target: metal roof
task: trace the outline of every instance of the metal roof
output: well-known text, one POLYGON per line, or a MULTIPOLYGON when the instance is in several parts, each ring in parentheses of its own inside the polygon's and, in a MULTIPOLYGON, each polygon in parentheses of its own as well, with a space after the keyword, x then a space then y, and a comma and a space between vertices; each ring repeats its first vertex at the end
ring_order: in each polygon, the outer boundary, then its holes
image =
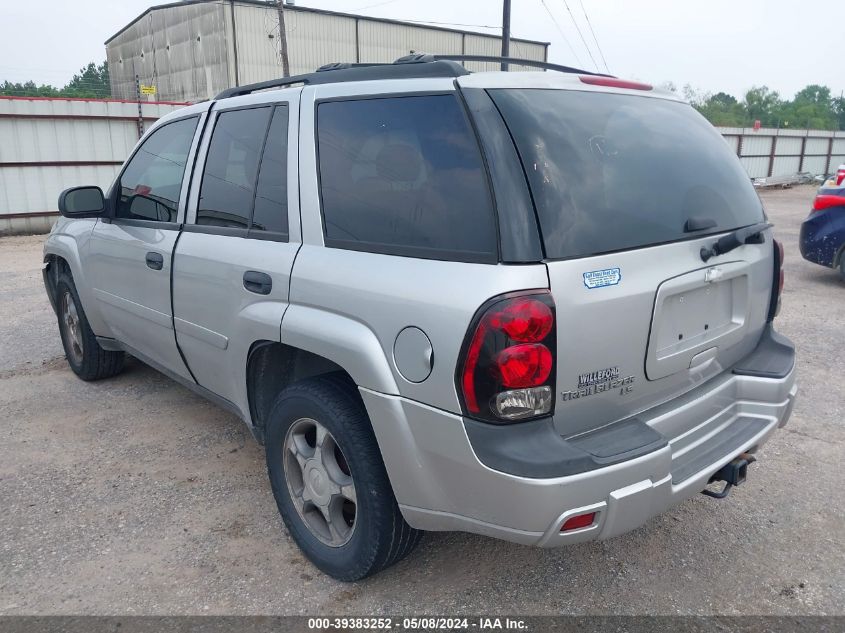
MULTIPOLYGON (((382 18, 309 7, 284 4, 285 11, 297 11, 363 20, 456 33, 463 33, 494 38, 500 38, 500 36, 482 32, 458 29, 418 22, 412 22, 386 18, 382 18)), ((195 4, 222 3, 227 0, 183 0, 181 1, 151 6, 105 41, 106 45, 123 33, 147 15, 156 10, 172 8, 195 4)), ((275 8, 275 2, 260 0, 233 0, 237 4, 258 6, 268 8, 275 8)), ((511 41, 545 46, 549 46, 550 42, 511 37, 511 41)))

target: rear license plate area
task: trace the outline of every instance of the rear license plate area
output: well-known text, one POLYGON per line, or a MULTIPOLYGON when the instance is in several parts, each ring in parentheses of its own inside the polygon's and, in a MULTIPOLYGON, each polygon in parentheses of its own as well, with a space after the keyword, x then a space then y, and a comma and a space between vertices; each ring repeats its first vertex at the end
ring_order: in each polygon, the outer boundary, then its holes
POLYGON ((719 281, 706 282, 704 271, 696 271, 666 281, 659 287, 655 303, 646 366, 648 378, 654 380, 690 368, 692 359, 700 352, 713 348, 726 348, 741 339, 748 315, 748 276, 739 271, 732 275, 724 275, 719 281))

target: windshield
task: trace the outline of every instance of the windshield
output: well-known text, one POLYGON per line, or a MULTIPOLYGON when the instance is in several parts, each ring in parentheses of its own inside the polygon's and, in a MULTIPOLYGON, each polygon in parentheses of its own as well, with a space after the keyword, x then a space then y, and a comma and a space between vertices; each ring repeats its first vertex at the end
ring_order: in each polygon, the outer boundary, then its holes
POLYGON ((584 256, 657 244, 729 230, 764 220, 761 203, 741 165, 717 131, 689 105, 662 99, 595 92, 539 89, 498 89, 489 91, 513 137, 525 169, 538 215, 547 258, 556 259, 584 256), (705 231, 685 232, 686 221, 693 217, 697 226, 709 226, 705 231))

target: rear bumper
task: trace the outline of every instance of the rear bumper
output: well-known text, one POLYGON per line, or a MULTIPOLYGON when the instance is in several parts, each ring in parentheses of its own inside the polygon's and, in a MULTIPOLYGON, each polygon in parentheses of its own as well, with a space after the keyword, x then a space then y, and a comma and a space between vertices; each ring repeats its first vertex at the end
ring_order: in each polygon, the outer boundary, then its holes
POLYGON ((647 427, 634 429, 634 450, 630 438, 633 427, 628 421, 618 429, 626 438, 612 437, 613 424, 601 442, 582 442, 578 451, 592 450, 592 466, 581 458, 580 465, 559 476, 525 476, 520 474, 519 459, 531 463, 538 451, 520 444, 510 465, 499 462, 492 468, 490 456, 471 441, 467 423, 459 416, 402 398, 361 390, 377 436, 393 488, 406 520, 414 527, 427 530, 455 530, 473 532, 520 543, 550 547, 589 540, 609 538, 637 528, 652 517, 704 489, 712 475, 741 452, 756 451, 791 414, 797 390, 793 362, 786 373, 758 372, 745 361, 742 373, 726 372, 691 392, 638 416, 637 423, 647 427), (561 534, 560 527, 569 516, 595 511, 597 517, 591 526, 561 534), (613 455, 601 448, 616 444, 624 448, 613 455))
POLYGON ((799 247, 802 257, 806 260, 827 267, 837 267, 837 257, 845 243, 845 211, 841 208, 832 208, 819 212, 813 213, 801 223, 799 238, 799 247))

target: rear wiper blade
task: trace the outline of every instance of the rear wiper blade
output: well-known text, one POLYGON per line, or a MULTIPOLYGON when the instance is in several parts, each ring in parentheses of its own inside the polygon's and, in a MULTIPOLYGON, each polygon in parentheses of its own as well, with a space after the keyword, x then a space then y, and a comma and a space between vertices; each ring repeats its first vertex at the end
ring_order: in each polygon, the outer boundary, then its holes
POLYGON ((706 262, 714 256, 725 254, 746 243, 761 243, 761 233, 765 230, 773 226, 770 222, 761 222, 756 224, 741 228, 733 232, 718 239, 710 248, 702 247, 700 253, 702 261, 706 262))

